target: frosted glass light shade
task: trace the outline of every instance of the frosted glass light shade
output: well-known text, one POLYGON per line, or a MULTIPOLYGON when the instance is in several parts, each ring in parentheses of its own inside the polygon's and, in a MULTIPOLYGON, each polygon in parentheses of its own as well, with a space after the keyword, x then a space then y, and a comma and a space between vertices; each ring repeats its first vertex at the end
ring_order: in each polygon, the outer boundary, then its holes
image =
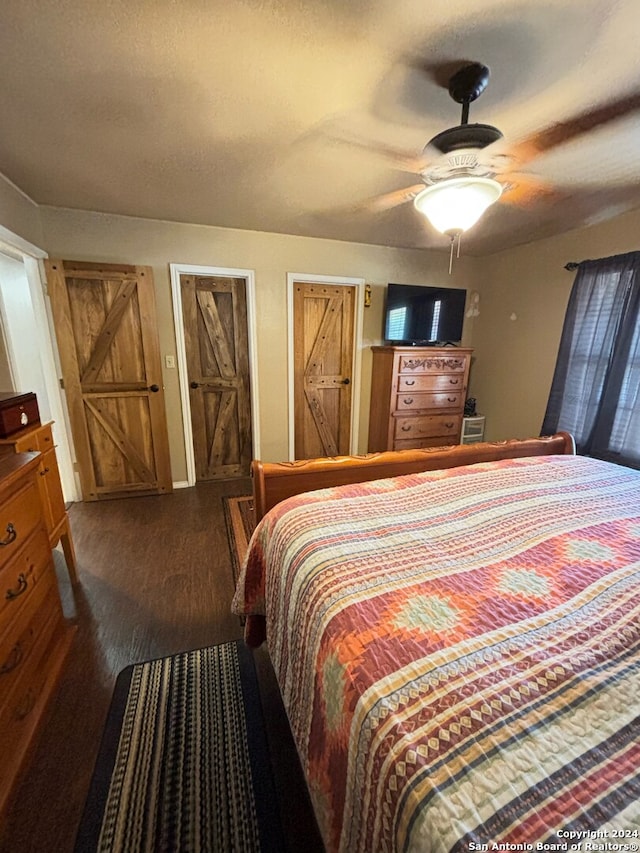
POLYGON ((415 207, 428 218, 432 225, 443 234, 455 235, 465 231, 476 223, 486 209, 500 198, 502 190, 501 184, 490 178, 468 176, 460 178, 448 179, 427 187, 418 194, 414 200, 415 207))

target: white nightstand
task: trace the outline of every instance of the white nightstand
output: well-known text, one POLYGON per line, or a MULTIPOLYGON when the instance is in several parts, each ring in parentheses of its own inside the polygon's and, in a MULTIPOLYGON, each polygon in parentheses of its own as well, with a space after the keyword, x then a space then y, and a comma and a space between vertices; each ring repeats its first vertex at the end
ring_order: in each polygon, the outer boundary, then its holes
POLYGON ((485 415, 477 415, 472 417, 464 417, 462 423, 461 440, 461 444, 470 444, 484 441, 485 415))

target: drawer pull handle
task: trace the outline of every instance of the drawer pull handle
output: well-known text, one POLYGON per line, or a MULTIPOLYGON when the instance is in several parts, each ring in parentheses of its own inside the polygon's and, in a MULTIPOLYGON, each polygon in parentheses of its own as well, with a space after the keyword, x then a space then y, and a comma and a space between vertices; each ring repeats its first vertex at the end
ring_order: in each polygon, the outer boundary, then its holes
POLYGON ((411 386, 415 385, 415 380, 405 380, 405 385, 407 386, 411 386))
POLYGON ((408 397, 410 398, 404 398, 403 402, 407 405, 411 405, 414 401, 414 398, 408 397))
POLYGON ((14 523, 9 523, 6 528, 7 535, 4 540, 0 540, 0 547, 6 546, 10 544, 17 539, 17 532, 13 524, 14 523))
POLYGON ((50 469, 47 467, 46 467, 41 471, 39 472, 40 476, 46 476, 50 469))
POLYGON ((407 432, 411 430, 411 426, 410 425, 406 425, 401 427, 402 431, 403 431, 407 432))
POLYGON ((24 655, 23 649, 21 644, 19 641, 13 648, 5 662, 0 667, 0 675, 8 674, 19 666, 23 659, 24 655))
POLYGON ((7 589, 5 596, 6 600, 13 600, 17 598, 24 593, 27 589, 28 585, 28 581, 24 573, 20 573, 18 577, 18 587, 15 589, 7 589))
POLYGON ((449 429, 453 427, 454 425, 454 423, 452 422, 447 422, 446 424, 445 422, 445 427, 449 429))
POLYGON ((459 383, 459 379, 450 379, 450 384, 455 385, 456 385, 459 383))

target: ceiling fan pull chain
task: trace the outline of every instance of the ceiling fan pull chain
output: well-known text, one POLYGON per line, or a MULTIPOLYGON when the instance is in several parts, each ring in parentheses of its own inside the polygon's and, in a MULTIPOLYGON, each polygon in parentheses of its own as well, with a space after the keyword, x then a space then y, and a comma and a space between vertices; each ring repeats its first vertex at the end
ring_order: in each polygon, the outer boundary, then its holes
POLYGON ((449 275, 453 274, 452 273, 452 267, 454 247, 455 235, 451 235, 450 242, 450 248, 449 271, 449 275))

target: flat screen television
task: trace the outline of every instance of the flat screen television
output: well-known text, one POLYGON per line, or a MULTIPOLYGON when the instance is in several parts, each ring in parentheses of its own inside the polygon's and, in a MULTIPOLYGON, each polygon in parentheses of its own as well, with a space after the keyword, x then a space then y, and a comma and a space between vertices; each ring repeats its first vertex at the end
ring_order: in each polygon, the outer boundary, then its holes
POLYGON ((388 344, 401 345, 432 346, 448 344, 457 344, 461 342, 467 290, 453 288, 389 283, 387 287, 384 320, 384 339, 388 344))

